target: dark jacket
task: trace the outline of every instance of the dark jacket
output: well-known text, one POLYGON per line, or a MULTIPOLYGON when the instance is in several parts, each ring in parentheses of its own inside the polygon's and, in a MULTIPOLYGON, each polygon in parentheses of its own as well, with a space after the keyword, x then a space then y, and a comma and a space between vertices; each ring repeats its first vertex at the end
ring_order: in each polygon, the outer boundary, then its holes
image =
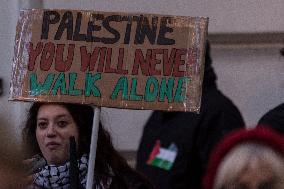
POLYGON ((200 114, 180 112, 172 112, 154 111, 145 126, 137 154, 137 170, 147 175, 157 188, 164 189, 196 189, 201 188, 201 180, 206 167, 210 152, 215 144, 226 134, 237 128, 245 127, 244 121, 239 111, 233 103, 217 89, 215 82, 216 76, 211 65, 211 61, 208 48, 206 56, 205 73, 204 77, 203 92, 200 114), (177 155, 173 162, 173 166, 168 170, 163 169, 155 166, 149 165, 149 157, 158 139, 162 148, 169 148, 173 143, 176 148, 177 155))
POLYGON ((284 134, 284 103, 281 104, 269 111, 264 115, 263 115, 261 119, 259 120, 258 125, 261 125, 269 127, 273 129, 282 134, 284 134))
MULTIPOLYGON (((111 176, 111 182, 110 187, 106 187, 106 189, 154 189, 154 187, 148 178, 146 177, 142 174, 138 172, 128 165, 126 161, 121 161, 118 166, 109 173, 109 176, 111 176)), ((121 156, 120 156, 116 158, 116 161, 118 161, 121 156)))

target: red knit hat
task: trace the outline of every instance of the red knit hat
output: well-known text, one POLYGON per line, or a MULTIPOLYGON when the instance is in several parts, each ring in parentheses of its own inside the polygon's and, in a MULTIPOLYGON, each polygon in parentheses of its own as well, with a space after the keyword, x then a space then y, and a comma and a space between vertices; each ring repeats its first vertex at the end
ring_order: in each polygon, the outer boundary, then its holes
POLYGON ((266 145, 272 148, 274 151, 278 152, 284 156, 284 138, 270 129, 260 126, 255 127, 257 128, 251 129, 241 129, 234 131, 226 136, 224 138, 216 147, 212 152, 209 161, 206 174, 203 180, 203 189, 212 189, 215 179, 218 168, 223 159, 229 151, 237 145, 241 143, 250 141, 266 145))

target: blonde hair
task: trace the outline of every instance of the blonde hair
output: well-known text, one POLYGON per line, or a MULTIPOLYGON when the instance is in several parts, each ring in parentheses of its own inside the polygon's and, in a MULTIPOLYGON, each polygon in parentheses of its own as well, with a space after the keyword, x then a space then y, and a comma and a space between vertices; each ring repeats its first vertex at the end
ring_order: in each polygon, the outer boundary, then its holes
POLYGON ((254 168, 259 167, 264 165, 270 168, 277 179, 277 183, 275 185, 277 189, 284 189, 284 158, 278 153, 273 150, 269 147, 265 145, 260 144, 251 142, 247 142, 238 145, 233 148, 223 159, 218 168, 215 180, 213 189, 217 189, 226 188, 223 186, 228 186, 229 184, 236 183, 237 179, 246 167, 250 166, 254 168))

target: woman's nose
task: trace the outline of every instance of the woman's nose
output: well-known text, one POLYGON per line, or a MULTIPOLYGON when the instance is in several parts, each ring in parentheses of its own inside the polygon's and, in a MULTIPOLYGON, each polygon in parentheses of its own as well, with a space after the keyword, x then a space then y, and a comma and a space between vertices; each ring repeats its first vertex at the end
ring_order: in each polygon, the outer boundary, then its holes
POLYGON ((47 132, 47 137, 52 137, 56 136, 56 132, 54 127, 51 123, 48 127, 47 132))

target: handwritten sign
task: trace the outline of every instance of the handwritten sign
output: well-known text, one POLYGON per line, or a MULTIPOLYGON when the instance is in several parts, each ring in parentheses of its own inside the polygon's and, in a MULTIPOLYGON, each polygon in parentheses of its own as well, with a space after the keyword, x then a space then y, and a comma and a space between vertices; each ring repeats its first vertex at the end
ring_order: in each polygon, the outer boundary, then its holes
POLYGON ((200 106, 201 91, 204 62, 204 51, 207 32, 208 18, 198 17, 189 17, 158 15, 86 11, 72 10, 44 10, 34 9, 21 11, 17 27, 15 43, 15 53, 12 72, 12 78, 10 94, 10 100, 65 102, 92 104, 99 106, 138 109, 170 110, 175 111, 198 111, 200 106))

